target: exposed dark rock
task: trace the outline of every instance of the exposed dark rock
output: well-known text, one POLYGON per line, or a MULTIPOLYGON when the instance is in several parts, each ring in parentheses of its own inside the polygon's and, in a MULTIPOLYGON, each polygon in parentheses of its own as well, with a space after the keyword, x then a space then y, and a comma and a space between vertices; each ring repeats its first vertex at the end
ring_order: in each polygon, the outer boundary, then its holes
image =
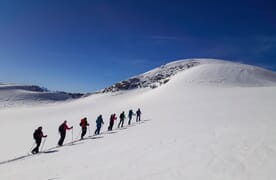
POLYGON ((195 66, 196 65, 200 63, 195 61, 194 61, 191 61, 187 62, 183 62, 183 64, 176 64, 175 66, 170 64, 168 65, 163 65, 158 68, 160 69, 155 69, 154 72, 152 71, 131 78, 127 80, 124 80, 102 90, 103 93, 110 92, 114 92, 122 90, 128 90, 132 89, 149 87, 152 88, 157 88, 159 83, 159 85, 160 85, 168 83, 170 79, 169 78, 179 72, 190 68, 195 66))

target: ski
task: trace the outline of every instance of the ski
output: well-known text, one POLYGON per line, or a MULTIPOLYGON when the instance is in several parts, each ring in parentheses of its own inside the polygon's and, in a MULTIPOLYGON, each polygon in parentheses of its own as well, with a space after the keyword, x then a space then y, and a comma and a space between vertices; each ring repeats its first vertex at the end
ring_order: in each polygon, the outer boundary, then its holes
POLYGON ((0 166, 1 165, 9 163, 20 160, 30 157, 40 155, 44 153, 47 153, 45 154, 50 153, 56 152, 58 151, 48 150, 43 150, 45 151, 41 151, 39 152, 34 154, 30 153, 29 153, 25 155, 19 156, 15 158, 7 160, 0 162, 0 166))

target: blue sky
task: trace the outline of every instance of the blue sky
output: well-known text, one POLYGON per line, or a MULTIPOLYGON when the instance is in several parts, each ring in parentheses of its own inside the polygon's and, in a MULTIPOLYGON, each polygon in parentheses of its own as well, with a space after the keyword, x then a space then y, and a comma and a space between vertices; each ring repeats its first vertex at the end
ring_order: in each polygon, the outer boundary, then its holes
POLYGON ((208 0, 203 1, 167 0, 43 0, 0 0, 0 82, 12 82, 42 85, 52 90, 62 90, 76 92, 89 92, 106 87, 116 82, 144 72, 162 64, 179 59, 203 57, 224 59, 262 66, 276 71, 276 1, 256 0, 208 0))

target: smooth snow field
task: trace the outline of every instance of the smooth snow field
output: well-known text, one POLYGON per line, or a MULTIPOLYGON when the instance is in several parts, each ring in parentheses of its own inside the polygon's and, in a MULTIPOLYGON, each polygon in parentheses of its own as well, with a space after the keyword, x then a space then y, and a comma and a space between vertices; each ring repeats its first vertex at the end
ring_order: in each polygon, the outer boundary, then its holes
POLYGON ((0 180, 90 180, 94 179, 101 180, 185 180, 276 180, 276 98, 275 73, 242 65, 227 62, 217 64, 214 60, 214 66, 210 61, 178 73, 171 78, 169 82, 155 89, 145 88, 102 94, 96 94, 76 100, 62 103, 0 109, 0 136, 1 144, 0 163, 0 180), (72 140, 72 131, 67 131, 66 143, 70 143, 60 148, 51 148, 56 146, 59 137, 58 126, 66 119, 69 126, 73 125, 73 140, 80 139, 80 128, 79 123, 81 118, 87 117, 92 129, 86 135, 92 135, 95 129, 95 120, 99 114, 102 114, 105 122, 100 135, 70 144, 72 140), (132 120, 133 124, 129 127, 125 119, 125 128, 115 129, 111 132, 107 132, 110 114, 116 112, 117 116, 124 110, 127 114, 129 109, 136 110, 141 107, 142 115, 142 121, 137 123, 132 120), (3 162, 28 154, 33 144, 33 131, 39 126, 43 126, 43 131, 48 137, 43 148, 47 152, 1 164, 3 162))

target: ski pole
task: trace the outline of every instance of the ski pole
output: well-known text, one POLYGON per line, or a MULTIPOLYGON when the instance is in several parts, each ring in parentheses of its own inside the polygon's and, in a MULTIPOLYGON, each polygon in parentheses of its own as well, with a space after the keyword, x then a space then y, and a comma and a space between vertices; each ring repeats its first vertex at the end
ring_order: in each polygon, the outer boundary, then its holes
POLYGON ((46 137, 45 137, 42 144, 40 152, 41 151, 42 151, 45 143, 46 141, 46 137))
POLYGON ((91 136, 91 128, 90 125, 88 131, 89 129, 89 136, 91 136))
POLYGON ((75 140, 79 140, 81 136, 82 130, 83 129, 81 129, 78 134, 77 137, 77 139, 75 140))
POLYGON ((73 142, 73 133, 74 135, 73 131, 73 127, 72 130, 72 144, 73 142))
POLYGON ((32 146, 31 145, 31 149, 27 152, 30 153, 31 152, 36 143, 35 141, 32 146))

